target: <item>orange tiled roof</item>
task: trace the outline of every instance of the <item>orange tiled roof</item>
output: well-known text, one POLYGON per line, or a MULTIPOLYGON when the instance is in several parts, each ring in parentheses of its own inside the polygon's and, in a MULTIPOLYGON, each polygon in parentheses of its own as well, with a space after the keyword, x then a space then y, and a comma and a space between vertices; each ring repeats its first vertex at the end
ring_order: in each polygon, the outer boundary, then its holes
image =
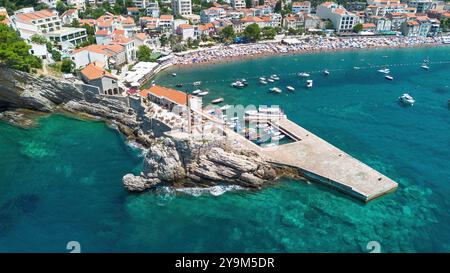
POLYGON ((173 16, 171 15, 161 15, 160 18, 162 20, 173 20, 173 16))
POLYGON ((94 26, 96 22, 96 20, 94 19, 79 19, 80 26, 81 25, 82 25, 86 24, 90 26, 94 26))
POLYGON ((182 105, 186 105, 187 101, 186 97, 186 93, 176 90, 156 85, 155 85, 147 89, 145 89, 140 92, 140 96, 147 97, 149 93, 159 97, 163 97, 178 104, 182 105))
POLYGON ((375 24, 371 23, 364 23, 363 26, 363 28, 374 28, 377 26, 375 24))
POLYGON ((78 9, 68 9, 68 10, 64 12, 61 16, 61 17, 66 16, 68 16, 73 14, 78 11, 76 10, 78 9))
POLYGON ((95 35, 98 36, 106 36, 110 33, 109 32, 108 30, 99 30, 95 32, 95 35))
POLYGON ((420 24, 416 21, 410 21, 406 23, 408 24, 406 25, 411 26, 416 26, 420 24))
POLYGON ((79 52, 85 51, 85 50, 109 56, 112 56, 114 52, 116 54, 124 51, 124 47, 120 45, 99 45, 93 44, 95 45, 90 45, 86 47, 80 48, 73 51, 72 54, 75 54, 79 52))
POLYGON ((180 24, 178 27, 182 29, 189 29, 193 27, 192 25, 188 24, 180 24))
POLYGON ((34 20, 43 19, 50 17, 52 17, 56 15, 53 11, 46 9, 47 10, 42 10, 30 13, 18 14, 16 17, 21 20, 23 21, 30 22, 34 20))
POLYGON ((117 79, 117 77, 116 77, 110 73, 100 67, 97 66, 92 63, 90 63, 90 64, 80 71, 88 80, 92 80, 97 79, 103 77, 107 77, 115 79, 117 79))
POLYGON ((145 40, 147 37, 145 33, 137 33, 136 32, 135 37, 140 40, 145 40))

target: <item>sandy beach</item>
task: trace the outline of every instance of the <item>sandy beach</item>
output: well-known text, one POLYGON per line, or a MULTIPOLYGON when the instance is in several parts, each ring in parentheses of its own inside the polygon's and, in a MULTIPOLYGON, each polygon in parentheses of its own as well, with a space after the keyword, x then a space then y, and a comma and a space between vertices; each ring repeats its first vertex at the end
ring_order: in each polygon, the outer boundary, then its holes
POLYGON ((179 66, 189 66, 230 62, 238 60, 256 58, 275 55, 288 55, 304 53, 332 52, 363 49, 394 48, 417 47, 440 46, 445 45, 440 37, 377 37, 348 37, 342 38, 315 36, 299 39, 299 43, 293 44, 286 44, 279 42, 267 42, 247 44, 236 44, 186 53, 185 54, 174 58, 174 65, 179 66))

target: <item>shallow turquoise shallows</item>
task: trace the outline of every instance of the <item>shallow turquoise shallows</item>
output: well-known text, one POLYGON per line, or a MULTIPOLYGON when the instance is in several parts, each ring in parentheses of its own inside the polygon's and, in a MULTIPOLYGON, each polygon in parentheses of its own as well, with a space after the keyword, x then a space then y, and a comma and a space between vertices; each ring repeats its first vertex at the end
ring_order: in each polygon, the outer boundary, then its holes
POLYGON ((160 84, 169 86, 203 80, 203 87, 211 91, 205 100, 223 97, 229 104, 279 104, 291 119, 400 183, 396 192, 364 204, 318 185, 284 179, 260 191, 229 191, 219 196, 193 191, 189 194, 162 189, 155 193, 129 194, 123 189, 121 177, 128 172, 139 173, 142 159, 141 152, 125 144, 123 137, 102 123, 78 121, 58 115, 42 118, 38 128, 25 130, 0 123, 0 251, 47 251, 66 252, 67 241, 79 241, 83 252, 132 252, 137 251, 162 252, 367 252, 368 241, 380 242, 382 252, 450 252, 450 111, 447 102, 450 98, 450 47, 348 52, 271 57, 239 62, 180 69, 169 69, 155 79, 160 84), (272 85, 284 89, 282 94, 267 93, 270 86, 258 86, 258 77, 278 74, 282 80, 272 85), (414 107, 401 107, 396 98, 406 91, 416 99, 414 107), (304 81, 294 74, 303 71, 311 72, 315 87, 309 90, 304 88, 304 81), (239 78, 247 78, 250 87, 238 90, 230 87, 230 83, 239 78), (375 71, 388 65, 395 81, 385 81, 384 75, 375 71), (419 68, 426 57, 430 62, 430 71, 419 68), (326 68, 332 73, 325 78, 320 71, 326 68), (297 90, 291 93, 284 88, 289 84, 297 90), (175 71, 178 77, 170 76, 175 71))

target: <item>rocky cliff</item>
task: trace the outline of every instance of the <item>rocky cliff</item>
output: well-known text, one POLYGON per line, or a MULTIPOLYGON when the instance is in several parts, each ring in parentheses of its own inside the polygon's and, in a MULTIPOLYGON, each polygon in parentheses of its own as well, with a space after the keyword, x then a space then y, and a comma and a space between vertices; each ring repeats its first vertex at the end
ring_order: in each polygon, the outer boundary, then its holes
MULTIPOLYGON (((51 112, 62 109, 73 113, 99 117, 117 125, 118 129, 127 136, 144 145, 148 150, 144 158, 143 170, 141 176, 135 176, 131 174, 124 176, 123 181, 126 188, 131 191, 143 191, 161 183, 172 185, 195 186, 222 183, 237 184, 248 187, 260 188, 264 183, 274 180, 277 174, 274 168, 257 154, 232 144, 224 137, 212 136, 200 139, 195 139, 188 135, 180 134, 176 136, 156 138, 152 137, 152 133, 143 131, 133 110, 127 107, 126 102, 111 97, 99 95, 88 91, 83 91, 77 86, 70 82, 51 78, 39 77, 26 73, 0 67, 0 105, 7 109, 22 108, 46 112, 51 112)), ((2 114, 6 119, 13 119, 10 112, 2 114)))

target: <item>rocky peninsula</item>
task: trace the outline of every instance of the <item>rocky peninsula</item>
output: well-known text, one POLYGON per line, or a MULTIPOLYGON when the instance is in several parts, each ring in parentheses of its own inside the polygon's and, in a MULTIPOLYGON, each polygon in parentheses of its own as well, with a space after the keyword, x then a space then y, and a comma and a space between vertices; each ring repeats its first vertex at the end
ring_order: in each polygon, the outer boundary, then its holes
POLYGON ((67 81, 50 77, 38 77, 32 74, 6 68, 0 66, 0 118, 17 125, 25 125, 30 124, 23 114, 23 109, 48 113, 61 112, 82 117, 99 119, 114 125, 126 136, 128 140, 137 142, 145 148, 143 169, 139 177, 129 173, 123 177, 124 186, 130 191, 135 192, 143 191, 161 184, 175 186, 194 187, 215 185, 219 183, 234 184, 252 188, 258 188, 274 180, 286 171, 273 166, 255 152, 233 143, 225 137, 214 135, 198 139, 188 134, 181 134, 177 136, 161 136, 157 137, 151 132, 144 133, 139 115, 127 104, 125 100, 99 94, 85 89, 82 85, 67 81))

